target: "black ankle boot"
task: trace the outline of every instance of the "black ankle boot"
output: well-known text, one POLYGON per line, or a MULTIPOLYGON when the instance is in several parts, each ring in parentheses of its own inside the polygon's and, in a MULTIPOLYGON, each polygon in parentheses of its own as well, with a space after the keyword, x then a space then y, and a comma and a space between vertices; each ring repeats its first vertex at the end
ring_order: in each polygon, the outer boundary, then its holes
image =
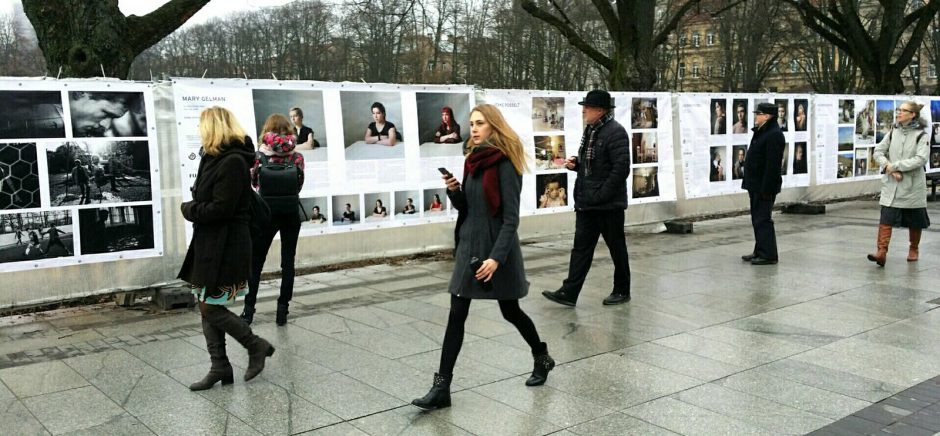
POLYGON ((548 373, 555 367, 555 362, 548 353, 547 348, 547 344, 543 342, 533 351, 534 363, 534 368, 532 373, 525 383, 528 386, 537 386, 542 385, 546 382, 548 373))
POLYGON ((281 326, 285 325, 287 323, 288 307, 288 303, 278 304, 276 314, 276 325, 281 326))
POLYGON ((424 410, 430 410, 451 407, 450 390, 452 375, 448 374, 447 375, 435 373, 432 387, 428 393, 422 398, 413 400, 411 404, 424 410))
POLYGON ((252 307, 250 308, 246 306, 243 310, 242 314, 240 316, 245 322, 245 323, 250 325, 253 321, 253 316, 256 310, 252 307))

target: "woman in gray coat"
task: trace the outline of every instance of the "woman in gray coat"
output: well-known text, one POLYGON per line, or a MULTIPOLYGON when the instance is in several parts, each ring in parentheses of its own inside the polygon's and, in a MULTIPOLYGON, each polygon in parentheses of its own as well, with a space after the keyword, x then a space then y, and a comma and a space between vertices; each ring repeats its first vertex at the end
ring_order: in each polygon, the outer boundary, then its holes
POLYGON ((518 236, 520 197, 523 173, 526 169, 526 157, 518 136, 508 125, 499 110, 493 105, 484 104, 473 108, 470 119, 471 137, 467 144, 469 151, 465 160, 463 185, 449 174, 443 176, 448 189, 448 196, 459 212, 455 233, 456 241, 455 267, 449 286, 451 297, 451 307, 443 344, 439 371, 435 374, 432 388, 423 398, 415 399, 411 404, 426 410, 450 407, 450 385, 453 369, 463 341, 465 323, 472 299, 497 299, 504 318, 517 328, 532 350, 534 361, 534 371, 526 382, 527 386, 543 385, 555 363, 548 353, 546 344, 541 342, 533 322, 519 307, 519 299, 529 293, 518 236))
POLYGON ((880 199, 881 213, 878 231, 876 253, 867 255, 869 260, 875 262, 880 266, 884 266, 893 227, 905 227, 909 229, 910 245, 907 261, 917 261, 919 257, 919 244, 923 228, 929 227, 929 219, 926 209, 926 196, 925 167, 929 153, 928 136, 924 129, 928 124, 918 116, 923 106, 913 101, 906 101, 897 108, 895 114, 896 122, 893 128, 875 148, 874 157, 882 170, 882 187, 880 199))

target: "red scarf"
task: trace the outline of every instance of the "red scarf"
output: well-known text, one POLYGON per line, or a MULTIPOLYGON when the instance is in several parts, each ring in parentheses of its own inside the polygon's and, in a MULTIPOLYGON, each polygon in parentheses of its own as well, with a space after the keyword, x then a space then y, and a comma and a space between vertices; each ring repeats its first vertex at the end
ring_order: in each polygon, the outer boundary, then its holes
POLYGON ((482 184, 486 201, 489 207, 491 216, 496 216, 501 203, 499 174, 497 166, 503 160, 507 158, 501 151, 493 147, 484 147, 474 150, 465 160, 464 173, 465 177, 472 175, 477 178, 482 172, 482 184))

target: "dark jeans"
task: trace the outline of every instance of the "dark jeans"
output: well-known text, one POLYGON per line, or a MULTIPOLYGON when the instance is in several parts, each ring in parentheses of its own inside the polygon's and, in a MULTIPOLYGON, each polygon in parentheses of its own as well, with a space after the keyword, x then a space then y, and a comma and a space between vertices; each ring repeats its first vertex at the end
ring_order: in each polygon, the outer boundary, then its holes
POLYGON ((752 253, 755 257, 772 260, 778 260, 778 254, 775 234, 774 223, 771 217, 772 210, 776 195, 772 195, 769 200, 761 199, 760 193, 749 191, 751 220, 755 238, 755 245, 752 253))
POLYGON ((630 270, 624 229, 625 211, 621 209, 614 210, 576 211, 576 229, 573 247, 571 253, 568 275, 560 289, 575 300, 581 291, 585 280, 592 264, 594 252, 599 236, 603 235, 615 267, 613 289, 612 293, 625 294, 630 294, 630 270))
POLYGON ((292 298, 295 273, 294 266, 295 256, 300 228, 300 221, 298 215, 293 214, 272 214, 270 226, 260 235, 253 238, 252 243, 253 249, 251 270, 249 280, 249 291, 244 300, 246 308, 254 309, 257 297, 261 274, 268 251, 276 234, 280 231, 281 239, 281 278, 280 295, 278 299, 278 304, 287 304, 292 298))

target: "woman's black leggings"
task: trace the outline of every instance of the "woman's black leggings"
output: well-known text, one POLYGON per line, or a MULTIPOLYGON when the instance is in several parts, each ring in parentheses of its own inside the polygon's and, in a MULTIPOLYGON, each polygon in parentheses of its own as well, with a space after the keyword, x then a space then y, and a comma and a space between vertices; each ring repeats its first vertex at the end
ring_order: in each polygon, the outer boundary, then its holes
MULTIPOLYGON (((452 374, 464 337, 464 325, 468 315, 471 299, 451 295, 450 312, 444 338, 439 370, 439 374, 452 374)), ((503 317, 517 328, 524 339, 533 350, 538 350, 542 344, 533 322, 520 308, 518 299, 513 300, 498 300, 499 306, 503 317)))

